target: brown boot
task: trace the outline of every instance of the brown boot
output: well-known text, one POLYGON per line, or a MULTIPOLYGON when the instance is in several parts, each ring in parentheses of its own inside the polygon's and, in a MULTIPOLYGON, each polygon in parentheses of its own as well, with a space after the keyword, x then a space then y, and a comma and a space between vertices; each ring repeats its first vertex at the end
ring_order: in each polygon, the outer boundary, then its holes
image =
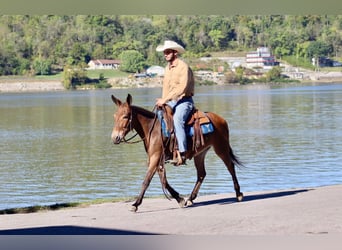
POLYGON ((186 152, 181 152, 181 154, 178 150, 177 153, 177 162, 173 165, 177 166, 186 165, 186 152))

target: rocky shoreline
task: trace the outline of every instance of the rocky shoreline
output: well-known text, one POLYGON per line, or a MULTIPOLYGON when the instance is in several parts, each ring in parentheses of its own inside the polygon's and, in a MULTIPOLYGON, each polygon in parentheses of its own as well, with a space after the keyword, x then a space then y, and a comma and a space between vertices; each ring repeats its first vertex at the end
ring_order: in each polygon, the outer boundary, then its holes
MULTIPOLYGON (((0 93, 27 92, 33 92, 56 91, 61 91, 65 90, 63 83, 59 80, 43 80, 21 79, 12 79, 10 80, 4 80, 0 81, 0 93)), ((108 80, 108 83, 112 85, 112 88, 143 87, 162 87, 162 79, 158 78, 159 79, 150 78, 152 79, 140 79, 118 78, 112 78, 108 80)), ((304 77, 302 78, 300 82, 306 83, 310 82, 315 83, 335 83, 342 82, 342 72, 306 72, 304 77)), ((79 89, 91 89, 90 85, 79 89)), ((217 81, 217 84, 222 84, 222 81, 217 81)))
POLYGON ((28 92, 49 91, 58 91, 65 90, 65 89, 62 82, 60 81, 31 81, 19 80, 14 82, 10 81, 6 82, 0 82, 0 93, 5 92, 3 93, 16 92, 28 92))

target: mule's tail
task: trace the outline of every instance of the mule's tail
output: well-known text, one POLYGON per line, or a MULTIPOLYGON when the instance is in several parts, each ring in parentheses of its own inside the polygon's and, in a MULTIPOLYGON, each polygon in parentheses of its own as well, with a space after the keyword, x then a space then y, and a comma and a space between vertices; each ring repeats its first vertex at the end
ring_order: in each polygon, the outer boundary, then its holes
POLYGON ((231 147, 229 146, 230 148, 230 152, 229 150, 230 157, 232 161, 234 164, 234 165, 242 167, 244 167, 244 165, 241 161, 234 153, 231 147))

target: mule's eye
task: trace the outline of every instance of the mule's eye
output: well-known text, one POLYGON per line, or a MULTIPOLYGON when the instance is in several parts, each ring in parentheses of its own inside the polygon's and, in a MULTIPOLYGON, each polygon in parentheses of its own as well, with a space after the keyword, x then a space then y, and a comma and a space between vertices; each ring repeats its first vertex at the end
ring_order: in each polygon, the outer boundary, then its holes
POLYGON ((128 121, 129 117, 128 115, 124 115, 123 118, 123 119, 127 119, 128 121))

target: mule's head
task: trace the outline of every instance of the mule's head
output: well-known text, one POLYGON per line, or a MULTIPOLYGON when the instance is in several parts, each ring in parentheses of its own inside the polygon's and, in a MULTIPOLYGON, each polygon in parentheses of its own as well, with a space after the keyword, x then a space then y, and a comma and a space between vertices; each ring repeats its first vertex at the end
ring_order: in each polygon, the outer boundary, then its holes
POLYGON ((131 108, 132 98, 130 94, 128 94, 125 104, 114 96, 113 95, 111 96, 112 100, 116 105, 117 106, 117 110, 114 114, 114 126, 112 131, 111 138, 114 144, 118 144, 123 140, 127 133, 129 133, 132 128, 131 124, 132 120, 132 112, 131 108))

